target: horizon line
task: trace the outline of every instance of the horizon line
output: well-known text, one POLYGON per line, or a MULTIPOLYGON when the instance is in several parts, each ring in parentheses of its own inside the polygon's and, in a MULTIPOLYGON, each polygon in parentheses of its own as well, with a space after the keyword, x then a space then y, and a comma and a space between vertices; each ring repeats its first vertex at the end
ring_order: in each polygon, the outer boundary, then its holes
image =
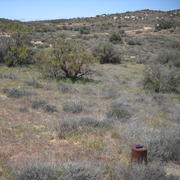
POLYGON ((145 11, 143 10, 150 11, 159 11, 163 12, 174 11, 180 10, 180 9, 172 9, 166 10, 154 9, 150 9, 146 8, 148 9, 143 9, 128 11, 116 12, 105 13, 99 14, 92 16, 80 16, 82 17, 76 16, 68 18, 59 17, 50 19, 46 18, 42 19, 34 19, 30 20, 20 19, 13 19, 4 17, 0 17, 0 19, 5 19, 14 21, 27 22, 45 21, 61 20, 68 20, 80 18, 82 19, 85 18, 90 18, 102 15, 104 14, 109 15, 117 14, 130 13, 140 11, 145 11))

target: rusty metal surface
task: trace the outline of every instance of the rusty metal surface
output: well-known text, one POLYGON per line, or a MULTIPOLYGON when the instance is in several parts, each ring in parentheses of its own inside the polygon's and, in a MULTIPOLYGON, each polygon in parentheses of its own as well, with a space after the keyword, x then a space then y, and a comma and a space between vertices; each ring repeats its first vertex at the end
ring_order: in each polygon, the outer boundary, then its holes
POLYGON ((147 147, 143 145, 137 144, 133 144, 131 147, 131 162, 140 163, 144 162, 147 163, 147 147))

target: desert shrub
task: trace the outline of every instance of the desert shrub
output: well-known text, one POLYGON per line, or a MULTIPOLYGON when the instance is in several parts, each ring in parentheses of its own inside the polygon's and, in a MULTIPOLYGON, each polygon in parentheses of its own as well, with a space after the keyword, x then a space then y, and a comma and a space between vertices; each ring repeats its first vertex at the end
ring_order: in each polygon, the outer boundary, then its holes
POLYGON ((180 76, 178 70, 174 69, 169 69, 166 67, 162 65, 157 64, 153 64, 145 67, 144 74, 143 84, 144 88, 145 89, 156 92, 177 92, 177 93, 179 92, 180 82, 180 76))
POLYGON ((83 104, 81 102, 77 101, 71 101, 73 102, 69 102, 63 105, 63 109, 65 112, 76 113, 81 113, 82 112, 84 108, 83 109, 83 104))
POLYGON ((111 121, 107 119, 105 119, 101 120, 89 117, 83 117, 85 118, 81 118, 81 120, 79 122, 80 125, 83 126, 94 128, 106 128, 111 126, 113 121, 111 121))
POLYGON ((106 88, 108 89, 104 89, 103 92, 103 97, 108 99, 109 98, 114 98, 118 96, 118 91, 114 88, 106 88))
POLYGON ((167 64, 172 65, 176 67, 180 68, 180 53, 177 51, 172 51, 174 50, 168 51, 168 50, 161 53, 159 53, 159 54, 155 60, 155 61, 160 63, 163 64, 167 64))
POLYGON ((57 84, 57 86, 58 90, 59 90, 63 93, 74 93, 78 91, 73 87, 73 85, 67 83, 61 82, 57 84))
POLYGON ((169 107, 168 110, 167 116, 168 120, 173 121, 179 123, 180 123, 180 119, 179 116, 180 118, 180 113, 179 108, 180 110, 180 104, 176 104, 176 105, 171 106, 167 106, 169 107))
POLYGON ((15 74, 11 73, 4 73, 6 74, 0 73, 0 79, 6 79, 13 80, 17 80, 17 78, 15 74))
POLYGON ((57 133, 59 138, 61 139, 65 139, 67 136, 79 133, 79 129, 78 122, 77 120, 69 119, 70 120, 61 121, 57 121, 59 122, 55 123, 55 129, 57 133))
POLYGON ((90 28, 86 26, 83 26, 79 28, 80 35, 81 34, 90 34, 90 28))
POLYGON ((116 32, 112 33, 112 34, 109 39, 109 41, 113 43, 114 44, 122 43, 122 39, 120 33, 114 33, 116 32))
POLYGON ((129 106, 122 103, 117 102, 113 102, 110 106, 110 107, 107 113, 106 112, 107 118, 109 118, 120 121, 124 122, 125 121, 132 116, 131 115, 131 114, 129 110, 130 108, 129 106))
POLYGON ((41 164, 36 164, 32 163, 34 164, 29 164, 24 166, 20 171, 21 172, 14 173, 14 177, 13 175, 12 180, 58 180, 58 176, 57 176, 56 172, 53 167, 41 164))
POLYGON ((44 62, 44 64, 40 66, 42 72, 45 77, 56 78, 60 78, 64 77, 73 79, 74 80, 78 78, 85 77, 89 75, 93 72, 90 67, 94 62, 94 58, 89 54, 85 52, 85 50, 82 45, 75 41, 71 40, 66 40, 63 38, 59 39, 61 40, 55 42, 53 48, 48 52, 47 53, 43 52, 41 59, 44 59, 43 64, 44 62))
POLYGON ((54 128, 57 133, 57 134, 60 139, 64 139, 71 136, 88 132, 91 130, 97 129, 100 128, 100 129, 104 128, 105 129, 109 128, 113 125, 113 121, 108 119, 99 119, 88 117, 84 117, 79 120, 77 119, 68 119, 64 121, 59 121, 55 123, 54 128))
POLYGON ((149 160, 154 160, 165 161, 165 162, 169 161, 173 161, 179 164, 180 164, 180 159, 179 155, 180 151, 180 128, 178 127, 170 127, 166 128, 162 128, 160 131, 159 135, 154 136, 152 133, 152 137, 148 142, 148 146, 149 152, 148 156, 149 160))
POLYGON ((31 102, 31 107, 34 109, 44 108, 42 107, 44 106, 48 103, 44 100, 35 100, 31 102))
POLYGON ((18 32, 18 33, 13 34, 12 38, 12 42, 9 46, 7 50, 6 55, 4 57, 4 61, 6 65, 10 67, 13 66, 20 66, 31 63, 32 60, 30 48, 28 47, 28 43, 26 38, 23 33, 18 32))
POLYGON ((171 175, 167 175, 163 168, 162 167, 159 163, 149 163, 148 165, 142 164, 138 164, 126 167, 125 167, 121 165, 117 168, 116 167, 116 171, 115 178, 113 179, 119 180, 123 179, 124 180, 159 180, 178 180, 178 177, 173 176, 171 175))
POLYGON ((104 44, 100 44, 93 49, 93 55, 98 58, 101 64, 108 63, 116 64, 121 63, 121 59, 120 55, 117 51, 112 44, 106 43, 102 43, 104 44))
POLYGON ((31 86, 35 88, 43 88, 43 85, 36 80, 37 79, 32 78, 32 79, 25 82, 28 86, 31 86))
POLYGON ((164 162, 173 161, 179 164, 180 163, 180 159, 178 155, 180 150, 180 128, 179 126, 175 127, 176 126, 164 127, 159 128, 161 129, 156 129, 151 127, 146 123, 137 119, 134 119, 134 121, 124 125, 122 130, 121 135, 125 140, 131 144, 135 142, 137 143, 141 143, 147 146, 148 148, 148 158, 149 162, 152 161, 159 161, 164 162))
POLYGON ((21 107, 20 106, 19 111, 23 113, 28 113, 29 111, 30 110, 26 107, 21 107))
POLYGON ((43 106, 43 110, 46 112, 52 113, 57 112, 58 112, 57 107, 54 105, 46 104, 43 106))
POLYGON ((134 120, 129 123, 124 124, 122 131, 120 132, 120 136, 124 139, 130 144, 137 143, 141 143, 145 145, 147 145, 149 141, 149 140, 153 138, 153 136, 157 136, 158 134, 158 133, 155 129, 148 126, 144 121, 140 121, 139 119, 135 118, 134 120))
POLYGON ((6 88, 2 90, 4 91, 3 92, 9 97, 14 98, 19 98, 25 96, 29 96, 38 94, 35 92, 35 91, 23 89, 24 88, 17 88, 19 89, 14 88, 10 89, 12 88, 6 88))
POLYGON ((57 108, 56 107, 56 106, 48 104, 45 100, 33 100, 35 101, 31 101, 31 107, 34 109, 41 109, 45 111, 46 112, 53 113, 54 112, 58 112, 57 108))
POLYGON ((87 162, 76 162, 72 163, 68 163, 64 165, 65 169, 66 169, 65 178, 64 180, 101 180, 102 178, 102 173, 100 168, 87 162))
POLYGON ((168 20, 162 19, 158 21, 155 25, 155 31, 160 31, 164 29, 169 29, 174 27, 175 28, 176 27, 176 23, 172 20, 168 20))
POLYGON ((101 169, 93 165, 88 162, 67 162, 69 163, 59 164, 54 164, 42 163, 28 163, 28 165, 24 165, 24 166, 19 172, 15 173, 11 179, 12 180, 101 180, 102 174, 101 169))
POLYGON ((132 38, 128 38, 127 40, 127 44, 130 45, 142 45, 140 41, 138 39, 132 38))

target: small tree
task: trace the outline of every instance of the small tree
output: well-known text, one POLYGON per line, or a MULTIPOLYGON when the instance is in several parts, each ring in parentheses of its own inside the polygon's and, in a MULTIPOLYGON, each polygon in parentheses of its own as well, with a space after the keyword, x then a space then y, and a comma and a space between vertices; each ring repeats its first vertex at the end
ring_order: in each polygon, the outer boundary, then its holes
POLYGON ((65 38, 61 38, 61 39, 55 42, 54 43, 53 49, 48 52, 45 62, 44 69, 44 74, 49 77, 56 78, 64 77, 74 79, 83 77, 92 73, 90 66, 94 61, 94 60, 93 56, 85 52, 85 50, 82 46, 82 45, 75 41, 69 40, 65 40, 65 38))

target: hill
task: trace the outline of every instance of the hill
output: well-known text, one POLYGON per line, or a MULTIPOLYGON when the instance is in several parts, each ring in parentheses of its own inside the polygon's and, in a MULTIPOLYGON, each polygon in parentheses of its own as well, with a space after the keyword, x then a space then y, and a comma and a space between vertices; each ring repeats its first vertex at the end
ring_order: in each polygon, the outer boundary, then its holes
POLYGON ((166 12, 162 11, 143 10, 132 12, 99 15, 95 17, 24 22, 0 19, 0 180, 19 180, 23 179, 40 180, 50 179, 77 180, 98 180, 102 179, 107 180, 140 180, 149 179, 178 180, 180 176, 180 160, 179 155, 180 145, 179 141, 180 133, 179 117, 180 97, 180 9, 166 12), (148 147, 148 165, 143 164, 139 165, 131 163, 131 144, 142 144, 148 147), (72 73, 76 70, 83 75, 73 78, 66 75, 67 70, 72 73), (87 74, 80 68, 85 65, 87 74))

